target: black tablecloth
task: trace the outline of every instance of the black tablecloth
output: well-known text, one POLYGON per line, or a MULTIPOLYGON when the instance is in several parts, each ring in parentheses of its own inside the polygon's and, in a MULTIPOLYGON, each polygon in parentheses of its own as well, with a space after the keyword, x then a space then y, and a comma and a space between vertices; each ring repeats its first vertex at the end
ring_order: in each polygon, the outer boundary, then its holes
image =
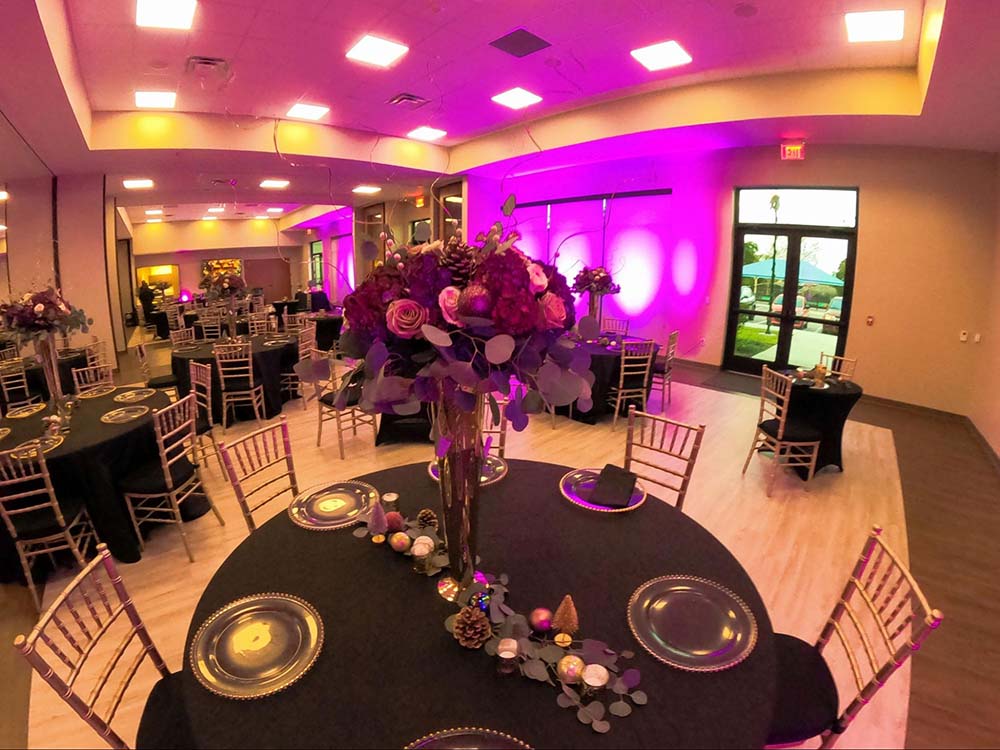
MULTIPOLYGON (((248 336, 250 332, 248 318, 241 317, 237 319, 237 331, 235 335, 248 336)), ((204 339, 204 330, 201 324, 197 322, 197 315, 191 324, 194 330, 195 339, 204 339)), ((221 322, 221 331, 223 335, 230 335, 228 319, 223 318, 221 322)), ((187 321, 187 315, 185 315, 185 321, 187 321)))
POLYGON ((399 415, 392 413, 383 413, 379 415, 375 446, 396 443, 423 443, 434 444, 431 437, 432 423, 430 405, 425 402, 420 404, 420 411, 412 415, 399 415))
POLYGON ((199 317, 199 313, 196 311, 192 311, 190 312, 184 312, 183 317, 184 327, 188 328, 194 326, 199 317))
MULTIPOLYGON (((82 368, 87 366, 87 359, 84 350, 73 350, 73 353, 67 356, 60 356, 58 360, 58 367, 61 387, 65 396, 75 392, 72 374, 73 368, 82 368)), ((28 385, 29 393, 41 396, 43 400, 47 401, 51 398, 42 367, 33 357, 29 356, 24 359, 26 380, 28 385)), ((7 403, 3 393, 0 389, 0 405, 6 414, 7 403)))
POLYGON ((165 339, 169 339, 170 330, 169 327, 169 320, 166 312, 161 310, 150 312, 146 319, 146 325, 153 324, 155 327, 155 334, 156 338, 165 339))
POLYGON ((339 340, 343 322, 343 316, 319 315, 312 318, 316 325, 316 348, 324 351, 328 351, 332 348, 334 341, 339 340))
MULTIPOLYGON (((291 372, 298 359, 297 343, 282 338, 283 345, 277 346, 265 346, 266 336, 252 337, 252 356, 256 384, 263 386, 264 398, 264 416, 269 419, 281 413, 283 403, 289 396, 281 391, 281 375, 285 372, 291 372)), ((222 408, 221 387, 213 352, 214 342, 197 343, 192 351, 178 351, 176 346, 172 354, 171 361, 172 371, 178 381, 179 392, 182 397, 190 393, 190 378, 189 365, 191 361, 213 365, 213 416, 215 423, 222 424, 222 408)), ((253 409, 249 406, 236 406, 236 419, 255 419, 253 409)))
POLYGON ((326 311, 330 310, 331 307, 328 296, 324 291, 314 291, 309 294, 310 312, 326 311))
MULTIPOLYGON (((104 424, 99 419, 107 412, 123 406, 113 400, 114 396, 131 389, 120 388, 111 395, 95 399, 81 399, 72 417, 71 428, 61 445, 45 455, 58 499, 83 498, 100 540, 105 542, 116 559, 123 562, 134 562, 140 559, 140 552, 125 502, 115 480, 142 463, 156 458, 157 451, 151 413, 126 424, 104 424)), ((7 450, 45 433, 42 418, 51 412, 47 409, 29 417, 5 420, 5 425, 13 431, 0 441, 0 449, 7 450)), ((20 579, 21 573, 13 542, 4 526, 0 526, 0 580, 20 579)), ((208 505, 193 498, 184 504, 184 518, 194 518, 207 511, 208 505)), ((167 394, 159 392, 140 403, 154 409, 169 406, 167 394)))
MULTIPOLYGON (((636 512, 621 514, 590 513, 561 499, 556 483, 568 468, 535 462, 511 461, 508 478, 481 491, 480 554, 484 571, 510 574, 509 604, 525 615, 538 605, 553 609, 570 592, 578 610, 582 636, 600 639, 618 650, 631 649, 649 702, 624 720, 611 716, 612 730, 603 736, 577 721, 574 711, 556 706, 556 688, 517 676, 497 677, 494 657, 459 647, 442 623, 456 608, 436 595, 436 580, 411 573, 410 559, 351 535, 349 530, 317 534, 294 526, 283 511, 245 540, 219 568, 196 607, 188 637, 217 609, 240 597, 261 592, 285 592, 302 597, 317 608, 326 626, 323 652, 309 672, 287 690, 260 700, 236 701, 214 696, 198 683, 185 659, 181 688, 197 747, 279 747, 398 748, 432 731, 461 726, 481 726, 508 732, 536 748, 761 747, 766 738, 775 699, 775 659, 771 623, 754 585, 736 559, 709 532, 675 509, 652 499, 636 512), (625 604, 637 586, 656 576, 681 573, 703 576, 727 586, 745 600, 756 616, 760 636, 752 654, 738 666, 718 673, 691 673, 668 667, 647 654, 628 631, 625 604)), ((402 510, 411 517, 423 506, 439 507, 437 487, 426 475, 426 464, 412 464, 361 477, 383 491, 399 491, 402 510)))
MULTIPOLYGON (((804 382, 793 384, 788 410, 788 419, 811 426, 819 430, 822 436, 819 451, 816 470, 833 465, 843 470, 842 447, 842 437, 844 426, 851 411, 863 394, 862 388, 853 381, 844 382, 830 377, 827 381, 830 387, 825 389, 817 389, 804 382)), ((807 478, 808 470, 798 466, 797 471, 803 478, 807 478)))
POLYGON ((299 312, 299 302, 296 300, 279 300, 271 303, 275 310, 279 329, 283 329, 284 325, 283 316, 286 312, 291 313, 299 312))
MULTIPOLYGON (((584 342, 578 342, 577 347, 588 353, 591 358, 590 370, 594 373, 595 381, 591 388, 593 407, 587 412, 581 411, 575 404, 573 408, 573 419, 589 424, 594 424, 601 418, 614 412, 613 404, 608 402, 612 388, 618 386, 621 368, 621 352, 619 348, 584 342)), ((638 403, 634 400, 623 404, 621 414, 627 414, 629 404, 638 403)), ((565 415, 569 412, 569 407, 559 407, 556 412, 565 415)), ((652 382, 652 372, 646 382, 647 395, 650 390, 652 382)), ((637 375, 636 380, 642 380, 637 375)))

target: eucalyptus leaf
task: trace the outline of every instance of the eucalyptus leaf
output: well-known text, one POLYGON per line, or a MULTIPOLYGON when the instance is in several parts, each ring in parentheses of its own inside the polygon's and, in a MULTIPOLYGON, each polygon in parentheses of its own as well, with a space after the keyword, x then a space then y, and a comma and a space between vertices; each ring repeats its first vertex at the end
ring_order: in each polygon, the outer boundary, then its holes
POLYGON ((599 338, 600 332, 600 327, 598 319, 589 315, 581 318, 578 322, 577 330, 580 336, 584 339, 590 340, 599 338))
POLYGON ((605 705, 599 701, 593 701, 585 707, 588 712, 595 721, 598 721, 604 718, 605 714, 605 705))
POLYGON ((569 708, 577 705, 577 702, 568 696, 564 694, 560 693, 557 697, 557 703, 560 707, 565 708, 569 708))
POLYGON ((630 668, 623 673, 621 678, 624 683, 630 690, 635 688, 639 685, 641 677, 638 669, 630 668))
POLYGON ((496 656, 499 642, 500 638, 492 638, 484 644, 484 649, 487 654, 491 656, 496 656))
POLYGON ((648 696, 644 691, 638 690, 633 692, 629 696, 632 700, 632 701, 638 705, 645 705, 648 701, 648 696))
POLYGON ((421 408, 421 401, 414 399, 398 404, 393 405, 393 411, 396 415, 403 416, 411 416, 420 412, 421 408))
POLYGON ((628 688, 620 678, 613 681, 611 685, 611 690, 616 694, 620 695, 624 695, 628 693, 628 688))
POLYGON ((510 217, 513 213, 517 204, 516 194, 510 193, 502 205, 501 211, 505 217, 510 217))
POLYGON ((536 659, 525 661, 522 666, 522 671, 525 676, 535 680, 551 683, 551 679, 547 668, 544 662, 536 659))
POLYGON ((382 369, 389 357, 389 352, 384 342, 380 341, 376 341, 370 347, 364 357, 366 371, 369 378, 374 376, 382 369))
POLYGON ((440 569, 447 566, 449 561, 447 554, 434 555, 430 560, 430 564, 440 569))
POLYGON ((453 614, 446 618, 444 622, 445 629, 450 633, 454 633, 454 628, 455 622, 457 618, 457 614, 453 614))
POLYGON ((607 733, 611 727, 610 723, 604 720, 596 721, 592 722, 592 727, 596 732, 601 733, 607 733))
POLYGON ((626 717, 632 713, 632 708, 626 701, 620 700, 609 705, 609 711, 612 715, 620 717, 626 717))
POLYGON ((498 334, 487 341, 485 347, 485 354, 487 359, 491 364, 498 365, 502 364, 508 361, 513 353, 515 346, 515 341, 513 337, 508 334, 498 334))
POLYGON ((449 364, 448 369, 448 375, 456 381, 459 385, 471 388, 476 387, 480 381, 480 377, 470 362, 454 361, 449 364))
POLYGON ((430 324, 425 324, 421 326, 421 331, 427 341, 435 346, 444 348, 452 346, 453 342, 450 334, 430 324))
POLYGON ((528 637, 518 638, 519 653, 528 659, 533 659, 537 658, 537 647, 528 637))
POLYGON ((573 688, 563 683, 560 682, 563 694, 572 699, 574 703, 579 704, 580 700, 579 694, 573 688))
POLYGON ((630 659, 634 657, 634 652, 630 650, 623 650, 620 654, 621 657, 625 659, 630 659))
POLYGON ((366 526, 360 526, 355 528, 352 533, 354 537, 362 538, 368 535, 368 530, 366 526))
POLYGON ((593 721, 593 717, 590 714, 586 709, 587 708, 581 706, 577 712, 577 718, 581 723, 585 724, 589 724, 593 721))
POLYGON ((503 586, 507 586, 509 583, 509 577, 506 573, 501 573, 498 579, 503 586))
POLYGON ((557 663, 565 654, 564 649, 552 644, 550 644, 538 650, 538 657, 551 664, 557 663))

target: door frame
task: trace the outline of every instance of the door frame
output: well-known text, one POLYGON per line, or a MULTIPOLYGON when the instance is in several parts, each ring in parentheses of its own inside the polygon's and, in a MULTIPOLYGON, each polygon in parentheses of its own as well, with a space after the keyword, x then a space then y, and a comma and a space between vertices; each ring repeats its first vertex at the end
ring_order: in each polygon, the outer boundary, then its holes
POLYGON ((787 283, 783 284, 782 292, 784 296, 781 314, 754 312, 759 315, 776 317, 780 326, 776 361, 779 367, 787 367, 791 344, 791 334, 787 333, 798 320, 816 321, 808 315, 795 316, 795 303, 798 292, 798 275, 802 237, 846 239, 848 243, 844 278, 843 299, 835 354, 843 357, 850 328, 860 215, 860 189, 856 187, 831 186, 771 185, 766 186, 735 186, 734 190, 730 288, 727 303, 727 327, 722 364, 722 369, 759 375, 767 361, 734 355, 739 316, 750 312, 741 312, 739 305, 739 292, 742 285, 743 249, 742 236, 746 234, 782 235, 789 237, 786 263, 786 278, 795 279, 794 293, 786 295, 787 283), (855 191, 855 226, 850 228, 799 224, 773 223, 739 223, 739 191, 744 189, 803 190, 834 190, 855 191))

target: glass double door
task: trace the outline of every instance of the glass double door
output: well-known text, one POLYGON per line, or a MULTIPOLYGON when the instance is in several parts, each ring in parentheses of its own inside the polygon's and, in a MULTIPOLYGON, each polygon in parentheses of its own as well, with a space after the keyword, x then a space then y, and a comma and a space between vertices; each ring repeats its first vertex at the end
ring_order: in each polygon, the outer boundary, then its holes
POLYGON ((819 362, 820 353, 843 354, 848 329, 855 250, 855 234, 810 231, 807 227, 739 227, 735 237, 733 274, 726 347, 723 366, 727 369, 759 374, 765 364, 775 369, 795 367, 810 368, 819 362))

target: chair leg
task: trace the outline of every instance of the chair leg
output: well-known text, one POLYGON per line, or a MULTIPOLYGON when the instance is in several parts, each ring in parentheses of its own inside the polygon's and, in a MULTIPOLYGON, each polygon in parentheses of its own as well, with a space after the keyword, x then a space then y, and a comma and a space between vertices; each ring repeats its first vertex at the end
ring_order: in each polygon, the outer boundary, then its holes
POLYGON ((224 394, 222 398, 223 423, 223 427, 224 433, 228 426, 228 417, 229 401, 224 394))
POLYGON ((667 386, 667 402, 668 404, 672 403, 672 375, 668 375, 665 381, 667 386))
POLYGON ((214 438, 214 434, 209 433, 209 439, 213 447, 214 453, 219 466, 220 476, 224 478, 226 475, 224 466, 218 444, 214 438))
POLYGON ((617 397, 616 397, 614 409, 613 421, 612 430, 615 430, 619 415, 622 399, 620 391, 617 397))
POLYGON ((143 540, 133 504, 133 498, 127 495, 125 499, 136 535, 141 552, 144 550, 144 542, 143 540))
POLYGON ((755 432, 755 436, 752 442, 751 448, 748 454, 742 470, 741 474, 745 475, 750 463, 752 458, 758 447, 758 437, 755 432))
MULTIPOLYGON (((190 562, 193 563, 195 560, 189 543, 180 512, 179 506, 174 498, 168 497, 177 527, 181 536, 183 544, 190 562)), ((212 500, 209 499, 210 505, 212 500)))
POLYGON ((780 444, 778 444, 775 449, 773 464, 770 469, 766 487, 766 496, 771 497, 781 463, 780 459, 786 449, 780 444))
POLYGON ((321 403, 318 407, 318 427, 316 445, 320 448, 321 442, 323 429, 324 417, 324 409, 321 403))
POLYGON ((30 565, 21 545, 17 545, 18 556, 19 556, 26 582, 35 605, 38 612, 42 613, 42 604, 40 595, 34 582, 30 565))
POLYGON ((344 429, 342 425, 341 416, 341 411, 336 409, 336 425, 338 438, 339 452, 341 460, 345 460, 345 452, 343 436, 344 429))

